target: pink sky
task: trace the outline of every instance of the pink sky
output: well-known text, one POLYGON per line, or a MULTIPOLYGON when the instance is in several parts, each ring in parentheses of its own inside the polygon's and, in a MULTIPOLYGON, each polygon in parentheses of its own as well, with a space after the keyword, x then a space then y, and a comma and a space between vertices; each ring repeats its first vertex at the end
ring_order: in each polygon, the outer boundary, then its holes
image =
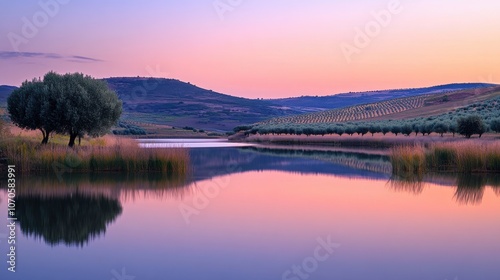
POLYGON ((379 0, 347 1, 302 1, 298 0, 244 1, 230 7, 227 0, 177 1, 149 1, 145 3, 134 1, 96 1, 41 0, 42 3, 52 3, 46 13, 37 0, 3 4, 4 8, 0 11, 0 84, 19 85, 23 80, 41 76, 52 69, 58 72, 82 72, 97 77, 124 76, 153 76, 179 79, 212 90, 233 95, 254 98, 264 98, 309 95, 328 95, 342 92, 427 86, 457 82, 500 82, 500 37, 498 33, 500 5, 499 1, 487 0, 461 2, 448 0, 440 1, 379 0), (28 36, 22 35, 26 20, 34 24, 39 20, 37 30, 28 36), (366 33, 366 27, 371 33, 368 41, 354 40, 358 29, 366 33), (391 16, 376 24, 373 12, 391 16), (341 47, 357 48, 353 55, 346 55, 341 47), (161 70, 151 72, 148 68, 161 70))

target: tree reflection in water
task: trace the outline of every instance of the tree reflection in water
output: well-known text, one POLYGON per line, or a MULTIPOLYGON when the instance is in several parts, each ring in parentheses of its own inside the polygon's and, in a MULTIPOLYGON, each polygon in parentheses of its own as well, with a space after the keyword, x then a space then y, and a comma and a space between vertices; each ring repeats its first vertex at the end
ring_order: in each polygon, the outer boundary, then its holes
POLYGON ((106 232, 106 227, 116 219, 122 212, 122 207, 119 201, 101 196, 94 197, 77 194, 60 197, 19 196, 17 202, 16 214, 20 225, 21 231, 28 236, 32 236, 43 239, 47 243, 53 246, 57 245, 61 243, 70 246, 82 246, 86 244, 91 240, 106 232))
POLYGON ((30 176, 22 180, 16 188, 17 200, 16 213, 22 233, 28 236, 40 239, 53 246, 60 244, 71 246, 84 246, 94 239, 105 234, 107 227, 114 222, 122 212, 121 202, 142 197, 153 197, 161 199, 180 198, 189 190, 187 177, 164 176, 159 174, 123 174, 101 175, 71 174, 60 180, 54 176, 30 176))

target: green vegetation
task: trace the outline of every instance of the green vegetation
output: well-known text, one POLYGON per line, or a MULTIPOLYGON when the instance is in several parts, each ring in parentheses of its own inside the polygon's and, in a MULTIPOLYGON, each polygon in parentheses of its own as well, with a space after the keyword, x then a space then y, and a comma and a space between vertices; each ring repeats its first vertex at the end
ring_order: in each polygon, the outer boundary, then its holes
POLYGON ((121 128, 119 129, 115 129, 111 132, 115 135, 145 135, 147 134, 145 130, 140 127, 125 122, 121 122, 121 120, 118 124, 118 128, 121 128))
POLYGON ((122 112, 122 105, 115 92, 111 91, 105 82, 79 73, 60 75, 50 71, 44 76, 43 80, 35 79, 31 81, 25 81, 20 88, 14 90, 8 99, 8 112, 13 123, 23 129, 40 130, 43 136, 42 144, 48 143, 50 134, 54 132, 70 136, 68 146, 74 147, 76 137, 81 137, 87 134, 94 137, 106 134, 112 126, 116 124, 122 112))
POLYGON ((457 123, 458 133, 467 137, 468 138, 475 134, 478 134, 480 139, 482 133, 483 135, 486 130, 486 126, 485 126, 483 121, 482 120, 479 116, 470 116, 458 119, 457 123))
POLYGON ((400 176, 411 176, 416 175, 421 176, 426 173, 433 172, 476 173, 500 173, 500 144, 496 143, 483 144, 471 143, 443 143, 432 145, 427 148, 420 146, 406 146, 393 148, 390 157, 393 168, 393 174, 400 176))

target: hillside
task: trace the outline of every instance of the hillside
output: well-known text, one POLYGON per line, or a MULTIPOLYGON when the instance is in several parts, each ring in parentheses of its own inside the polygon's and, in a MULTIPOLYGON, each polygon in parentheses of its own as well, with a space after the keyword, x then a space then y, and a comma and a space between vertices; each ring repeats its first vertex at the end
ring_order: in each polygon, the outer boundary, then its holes
MULTIPOLYGON (((135 124, 142 127, 152 124, 161 126, 166 125, 178 127, 193 127, 199 129, 219 131, 230 131, 234 127, 238 125, 257 122, 268 118, 300 113, 301 111, 286 109, 282 109, 269 101, 241 98, 223 94, 201 88, 191 84, 172 79, 134 78, 109 78, 105 80, 112 89, 116 91, 123 104, 124 112, 122 116, 122 121, 135 124)), ((0 107, 5 107, 7 96, 17 87, 0 86, 0 107)))
POLYGON ((379 120, 388 119, 404 119, 421 117, 439 115, 470 104, 490 99, 500 95, 500 86, 493 86, 493 87, 462 90, 453 92, 421 95, 403 98, 398 98, 380 102, 353 106, 337 109, 305 114, 275 118, 259 123, 259 125, 303 124, 330 123, 379 120))
POLYGON ((449 92, 468 89, 487 87, 493 86, 492 84, 480 83, 457 83, 423 88, 387 90, 352 93, 345 93, 327 96, 323 96, 319 97, 315 96, 306 96, 290 98, 276 99, 270 99, 272 103, 305 112, 314 112, 329 109, 334 109, 352 106, 356 105, 374 103, 392 99, 423 95, 434 94, 449 92))
MULTIPOLYGON (((454 137, 459 131, 459 122, 468 118, 472 119, 480 117, 473 133, 479 136, 487 132, 500 132, 500 85, 495 87, 464 90, 453 92, 405 98, 326 111, 282 118, 278 118, 248 126, 236 127, 237 133, 232 139, 240 139, 245 138, 252 134, 258 134, 249 137, 250 141, 281 141, 276 138, 284 134, 289 140, 296 141, 303 135, 308 136, 312 135, 331 136, 335 134, 341 137, 345 134, 350 136, 357 134, 362 136, 370 132, 372 136, 380 132, 384 137, 388 132, 397 137, 399 133, 407 136, 420 134, 424 136, 435 132, 441 136, 447 133, 454 137), (271 134, 270 138, 264 138, 267 134, 271 134)), ((349 139, 347 145, 366 145, 365 140, 351 142, 349 139)), ((390 142, 391 138, 383 144, 401 144, 400 140, 390 142)), ((373 144, 380 146, 381 142, 377 139, 373 144)), ((490 136, 490 140, 498 139, 497 136, 490 136)))
POLYGON ((124 104, 124 114, 123 119, 142 123, 165 124, 182 127, 187 126, 209 130, 218 130, 227 131, 240 124, 256 122, 272 116, 281 116, 298 113, 298 111, 286 109, 282 109, 268 101, 241 98, 223 94, 201 88, 191 84, 172 79, 124 78, 110 78, 106 80, 111 88, 115 90, 124 104))
MULTIPOLYGON (((452 84, 419 89, 375 91, 360 93, 351 93, 322 97, 304 97, 283 99, 265 100, 241 98, 219 93, 201 88, 194 85, 173 79, 129 77, 122 78, 109 78, 105 80, 111 88, 115 90, 124 104, 124 113, 121 120, 125 125, 132 125, 152 131, 161 130, 173 126, 179 128, 190 127, 210 131, 228 131, 237 126, 261 122, 268 119, 288 121, 287 116, 295 116, 302 113, 314 111, 315 116, 323 117, 325 121, 338 121, 349 120, 332 118, 330 111, 322 112, 328 108, 343 108, 350 104, 356 105, 369 103, 370 100, 381 101, 378 106, 385 106, 388 113, 400 113, 410 108, 417 109, 422 105, 427 96, 449 92, 454 89, 459 89, 475 87, 482 88, 488 84, 452 84), (404 102, 398 105, 394 102, 404 102), (404 97, 411 98, 404 101, 404 97)), ((349 115, 351 119, 363 119, 367 116, 374 117, 380 117, 379 113, 368 105, 357 108, 345 109, 344 114, 349 115)), ((7 96, 17 87, 7 86, 0 86, 0 108, 5 108, 7 96)))
POLYGON ((0 85, 0 107, 6 107, 7 99, 10 94, 16 87, 12 86, 2 85, 0 85))

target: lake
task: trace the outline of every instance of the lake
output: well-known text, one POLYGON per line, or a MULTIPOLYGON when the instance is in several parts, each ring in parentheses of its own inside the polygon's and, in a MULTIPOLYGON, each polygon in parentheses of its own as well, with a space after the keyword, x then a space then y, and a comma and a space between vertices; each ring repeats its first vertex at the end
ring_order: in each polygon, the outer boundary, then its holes
MULTIPOLYGON (((72 174, 22 177, 18 179, 16 188, 17 234, 17 273, 7 272, 7 226, 0 227, 0 249, 4 260, 0 274, 0 279, 100 279, 104 280, 189 279, 236 279, 240 280, 291 279, 371 279, 396 280, 447 279, 474 280, 500 279, 500 178, 494 176, 433 175, 417 181, 390 179, 391 167, 386 154, 360 151, 325 151, 312 148, 292 150, 280 147, 237 145, 223 141, 148 141, 140 142, 145 147, 168 147, 175 146, 190 147, 192 174, 187 178, 149 174, 123 174, 93 175, 72 174)), ((7 224, 7 196, 4 181, 0 193, 0 220, 7 224)))

